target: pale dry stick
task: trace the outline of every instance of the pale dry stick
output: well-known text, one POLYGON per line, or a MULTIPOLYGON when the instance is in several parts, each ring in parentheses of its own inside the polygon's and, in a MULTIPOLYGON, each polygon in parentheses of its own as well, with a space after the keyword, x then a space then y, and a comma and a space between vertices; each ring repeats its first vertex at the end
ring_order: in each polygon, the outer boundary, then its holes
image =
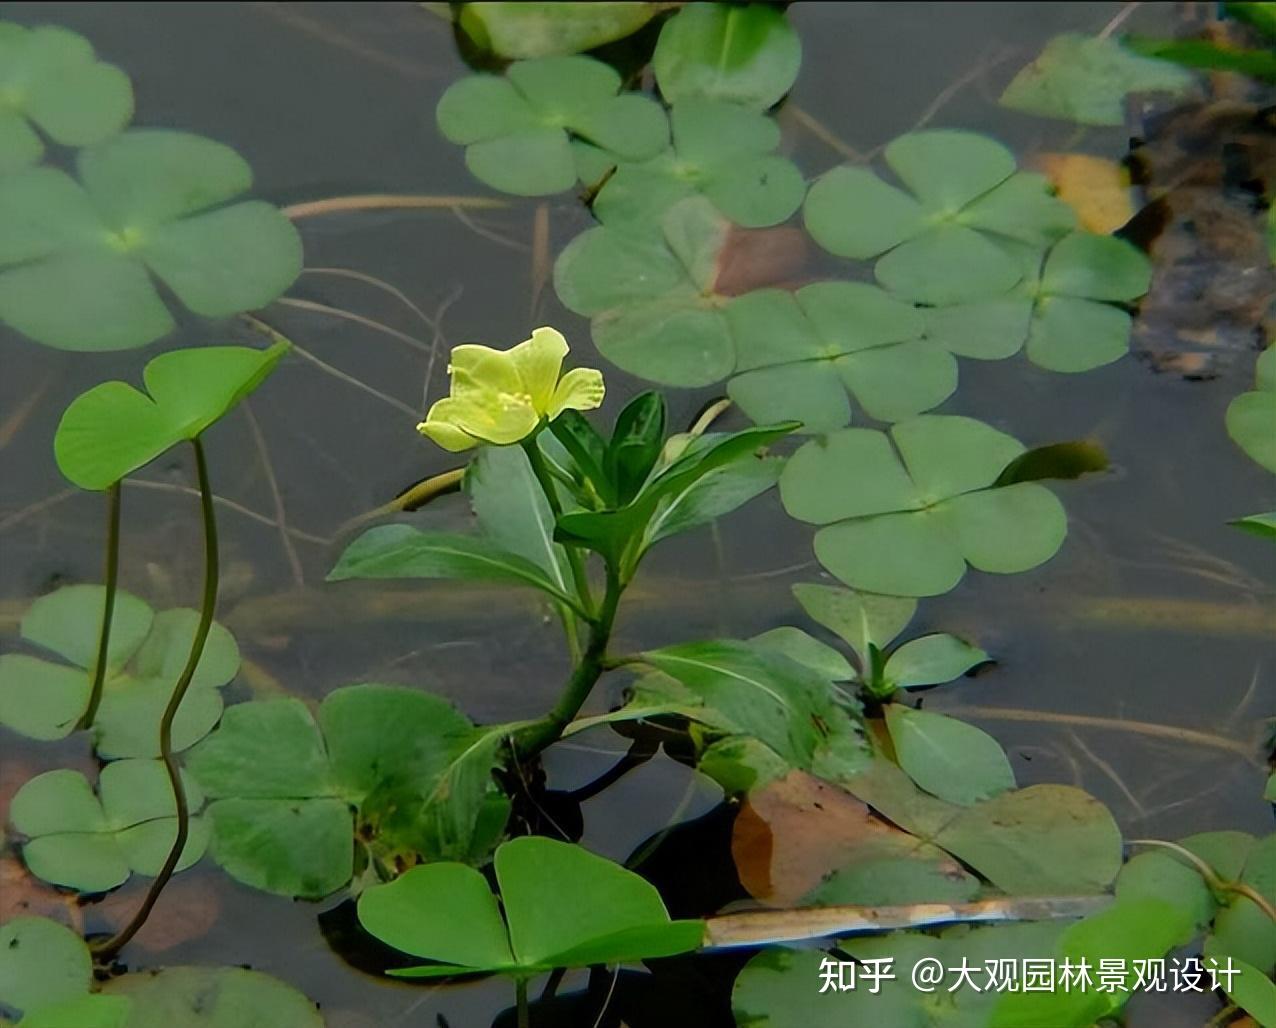
POLYGON ((529 322, 535 322, 540 299, 549 275, 550 267, 549 239, 550 235, 549 209, 547 203, 543 201, 537 205, 533 219, 531 251, 531 294, 529 308, 529 322))
MULTIPOLYGON (((175 483, 161 482, 131 477, 125 480, 126 486, 143 488, 160 491, 198 496, 198 491, 192 487, 175 483)), ((219 506, 270 527, 277 527, 276 521, 268 516, 217 494, 212 501, 219 506)), ((321 546, 331 546, 332 539, 310 533, 292 526, 287 526, 287 532, 296 539, 321 546)))
POLYGON ((782 115, 788 115, 806 131, 832 149, 854 163, 866 163, 867 157, 838 137, 821 122, 808 112, 795 104, 790 103, 781 108, 782 115))
POLYGON ((1141 819, 1146 819, 1147 813, 1142 804, 1109 762, 1089 748, 1079 734, 1074 730, 1069 730, 1068 736, 1073 745, 1116 785, 1127 801, 1141 819))
POLYGON ((247 399, 241 403, 258 451, 263 472, 271 494, 275 510, 275 523, 278 529, 283 547, 290 566, 294 582, 298 588, 304 588, 305 584, 303 567, 291 537, 289 533, 283 496, 269 454, 263 433, 247 399))
POLYGON ((412 210, 417 209, 458 211, 462 209, 502 209, 509 206, 508 202, 497 198, 455 195, 437 196, 401 194, 363 194, 328 198, 295 204, 283 208, 282 213, 294 221, 310 217, 329 214, 376 210, 412 210))
POLYGON ((431 329, 437 329, 437 322, 428 315, 401 290, 385 280, 369 274, 352 269, 336 267, 305 267, 301 273, 346 278, 372 286, 392 296, 399 301, 431 329))
POLYGON ((1254 745, 1196 730, 1155 723, 1107 718, 1090 715, 1075 715, 1025 709, 978 706, 960 704, 944 708, 944 713, 969 718, 1047 724, 1059 724, 1118 731, 1225 751, 1238 755, 1255 766, 1263 766, 1254 745))
POLYGON ((1260 660, 1255 666, 1251 676, 1250 682, 1245 692, 1240 699, 1234 706, 1231 714, 1224 723, 1225 727, 1235 727, 1255 697, 1260 677, 1262 665, 1260 660))
POLYGON ((1141 2, 1131 2, 1126 4, 1120 12, 1112 18, 1095 37, 1099 39, 1107 39, 1141 6, 1141 2))
POLYGON ((42 399, 59 372, 60 366, 46 375, 37 387, 29 392, 23 399, 0 424, 0 449, 5 448, 21 430, 42 399))
POLYGON ((618 965, 612 969, 612 975, 609 987, 602 1004, 597 1017, 594 1022, 592 1028, 600 1028, 604 1017, 612 999, 617 984, 620 971, 620 966, 618 965))
POLYGON ((399 411, 406 414, 416 422, 419 417, 418 412, 410 406, 327 363, 294 342, 291 349, 326 373, 378 399, 399 411))
POLYGON ((476 234, 498 244, 520 252, 526 252, 530 250, 530 245, 503 235, 477 223, 465 213, 461 207, 457 206, 450 210, 462 224, 476 234))
POLYGON ((34 502, 6 517, 0 521, 0 534, 30 518, 60 504, 73 497, 82 494, 79 489, 67 489, 34 502))
POLYGON ((422 352, 429 353, 429 345, 422 340, 369 317, 338 307, 293 297, 282 297, 275 301, 280 305, 315 313, 323 314, 352 322, 361 326, 387 335, 405 343, 422 352))
POLYGON ((1170 850, 1193 866, 1198 872, 1212 891, 1241 895, 1253 902, 1271 921, 1276 922, 1276 907, 1261 893, 1248 883, 1241 881, 1229 881, 1222 879, 1210 865, 1193 852, 1178 844, 1164 840, 1150 839, 1129 840, 1129 845, 1154 847, 1170 850))
POLYGON ((423 79, 435 78, 436 74, 427 67, 399 59, 351 38, 348 34, 331 28, 299 11, 296 5, 289 3, 264 3, 249 6, 282 23, 359 57, 408 77, 423 79))
POLYGON ((442 328, 443 320, 448 310, 462 295, 463 287, 458 283, 440 303, 435 312, 435 320, 434 333, 430 346, 430 352, 425 371, 422 392, 422 411, 427 410, 429 405, 429 392, 440 344, 447 344, 442 328))

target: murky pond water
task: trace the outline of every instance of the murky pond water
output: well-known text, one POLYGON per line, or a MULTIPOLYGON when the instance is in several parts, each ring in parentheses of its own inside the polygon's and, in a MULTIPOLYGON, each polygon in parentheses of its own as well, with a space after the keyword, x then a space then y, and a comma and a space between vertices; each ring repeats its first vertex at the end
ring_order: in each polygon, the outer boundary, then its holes
MULTIPOLYGON (((1203 830, 1271 831, 1272 808, 1261 800, 1265 732, 1276 704, 1276 549, 1225 524, 1276 499, 1272 476, 1240 455, 1224 433, 1224 408, 1251 383, 1254 351, 1224 356, 1213 379, 1194 381, 1131 357, 1064 382, 1025 361, 962 362, 961 388, 941 412, 977 416, 1031 444, 1086 437, 1103 443, 1114 469, 1067 486, 1068 540, 1056 559, 1022 576, 969 575, 959 588, 922 604, 915 630, 955 632, 986 649, 997 662, 925 703, 987 728, 1006 746, 1020 785, 1057 781, 1081 786, 1109 806, 1127 836, 1177 838, 1203 830)), ((551 255, 591 222, 571 193, 488 211, 361 212, 305 220, 306 272, 268 319, 299 345, 284 369, 210 438, 226 580, 218 616, 237 634, 247 665, 230 699, 281 691, 315 699, 350 681, 430 685, 480 723, 536 716, 551 703, 567 666, 555 624, 525 595, 449 583, 323 583, 348 534, 345 524, 451 463, 412 429, 425 405, 446 391, 445 350, 460 341, 515 341, 545 322, 565 331, 580 363, 608 368, 608 414, 643 387, 593 354, 586 321, 560 306, 533 244, 534 224, 547 217, 551 255), (309 303, 349 310, 395 333, 307 308, 309 303), (395 285, 402 297, 329 269, 351 269, 395 285)), ((414 4, 17 4, 6 5, 6 18, 74 27, 134 77, 138 124, 183 128, 229 143, 253 163, 258 194, 281 205, 355 193, 481 194, 458 148, 438 137, 433 113, 442 91, 468 71, 446 21, 414 4)), ((1098 31, 1121 4, 804 4, 789 10, 804 43, 803 73, 778 115, 786 151, 811 179, 845 159, 811 125, 864 153, 919 124, 990 132, 1022 154, 1075 144, 1075 129, 1009 112, 994 102, 1007 78, 1059 31, 1098 31)), ((135 963, 241 963, 278 975, 317 1001, 332 1028, 487 1025, 511 1003, 506 983, 410 986, 358 972, 331 949, 315 923, 336 905, 290 901, 250 890, 208 866, 182 876, 173 889, 177 920, 208 929, 140 935, 135 963)), ((69 489, 50 456, 53 432, 68 401, 103 378, 135 379, 140 357, 129 351, 79 359, 0 330, 0 623, 8 647, 24 603, 62 583, 100 579, 101 500, 69 489)), ((798 617, 789 586, 822 576, 805 528, 771 494, 715 527, 665 543, 644 566, 618 627, 621 653, 700 636, 747 637, 798 617)), ((739 894, 727 852, 730 816, 713 784, 662 753, 578 807, 583 843, 620 862, 640 852, 676 916, 703 916, 739 894)), ((182 456, 165 458, 124 489, 123 586, 160 606, 198 603, 201 554, 190 467, 182 456)), ((559 993, 589 987, 589 998, 551 1023, 729 1025, 734 958, 668 962, 654 977, 569 974, 559 993)), ((579 790, 619 760, 629 741, 604 728, 576 735, 546 763, 551 788, 579 790)), ((86 742, 53 749, 0 735, 5 788, 42 769, 92 759, 86 742)), ((1130 1007, 1132 1024, 1200 1023, 1188 1002, 1143 996, 1130 1007)), ((187 346, 254 339, 242 324, 189 321, 173 339, 187 346)), ((414 518, 436 527, 463 528, 471 516, 463 499, 445 496, 414 518)), ((670 391, 671 423, 685 426, 720 389, 670 391)), ((1125 129, 1088 130, 1085 149, 1119 159, 1129 146, 1125 129)), ((1173 24, 1173 6, 1152 3, 1133 15, 1142 32, 1173 24)), ((824 258, 808 251, 798 278, 817 277, 824 258)), ((87 906, 86 925, 104 927, 106 914, 87 906)), ((598 711, 619 698, 615 690, 592 701, 598 711)), ((134 883, 116 911, 141 896, 134 883)))

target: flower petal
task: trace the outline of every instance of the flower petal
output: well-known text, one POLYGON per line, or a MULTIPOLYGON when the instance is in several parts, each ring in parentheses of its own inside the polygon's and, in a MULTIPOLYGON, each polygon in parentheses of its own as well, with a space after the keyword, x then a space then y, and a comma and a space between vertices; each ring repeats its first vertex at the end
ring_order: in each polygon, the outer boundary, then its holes
POLYGON ((539 417, 525 396, 505 393, 483 392, 438 401, 431 412, 443 406, 442 418, 449 423, 481 441, 499 445, 517 443, 534 432, 539 422, 539 417))
POLYGON ((563 360, 569 349, 566 339, 554 328, 542 327, 534 330, 531 338, 512 348, 508 355, 517 369, 522 381, 524 390, 531 395, 533 405, 539 414, 547 412, 553 398, 563 360))
POLYGON ((459 452, 478 445, 478 440, 454 424, 447 416, 447 408, 448 400, 440 400, 433 405, 427 414, 426 420, 417 425, 417 431, 443 448, 452 452, 459 452), (440 411, 440 405, 444 405, 444 409, 440 411))
POLYGON ((517 364, 512 357, 512 351, 507 352, 476 344, 462 344, 452 349, 449 367, 452 397, 464 397, 476 392, 502 392, 516 394, 525 391, 517 364))
POLYGON ((605 391, 602 373, 595 369, 577 368, 568 372, 559 382, 546 412, 546 417, 552 420, 567 409, 582 411, 595 409, 601 406, 605 391))

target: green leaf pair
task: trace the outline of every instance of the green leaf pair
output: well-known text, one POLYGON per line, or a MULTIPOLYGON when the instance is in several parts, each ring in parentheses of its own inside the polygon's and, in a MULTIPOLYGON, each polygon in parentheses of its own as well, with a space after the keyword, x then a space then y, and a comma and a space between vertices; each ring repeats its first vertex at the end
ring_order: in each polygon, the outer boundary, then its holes
POLYGON ((793 593, 810 617, 842 638, 856 654, 860 668, 847 678, 860 679, 873 697, 886 697, 898 689, 920 688, 949 682, 990 659, 987 653, 953 636, 940 633, 923 636, 905 643, 885 657, 886 649, 912 618, 917 606, 916 599, 905 597, 867 594, 837 587, 808 583, 793 585, 793 593))
POLYGON ((630 502, 609 510, 568 512, 558 519, 556 539, 595 550, 616 569, 622 583, 628 583, 644 553, 657 541, 723 514, 755 495, 773 481, 771 468, 761 474, 745 472, 729 480, 719 477, 749 466, 758 450, 795 430, 796 423, 754 428, 727 435, 708 435, 691 439, 679 453, 651 472, 630 502))
POLYGON ((874 272, 886 289, 925 304, 949 304, 1008 291, 1022 278, 1019 266, 998 241, 1013 240, 1041 248, 1072 230, 1076 220, 1071 208, 1053 196, 1043 176, 1017 171, 1013 154, 994 139, 967 132, 948 130, 928 130, 899 137, 886 147, 884 159, 909 192, 890 185, 866 168, 842 166, 826 174, 811 187, 805 206, 805 226, 818 243, 836 255, 861 259, 880 257, 874 272))
POLYGON ((780 130, 772 119, 732 104, 691 98, 675 105, 669 113, 673 147, 642 163, 621 162, 593 200, 594 215, 605 225, 642 231, 653 225, 658 233, 660 216, 677 202, 700 192, 733 223, 753 229, 785 222, 800 206, 807 187, 802 174, 790 160, 774 153, 780 142, 780 130))
POLYGON ((113 350, 143 346, 170 332, 175 323, 151 276, 158 278, 189 310, 206 317, 224 317, 271 303, 298 277, 302 259, 300 239, 291 222, 277 208, 261 201, 234 201, 251 187, 251 169, 232 149, 211 140, 177 131, 136 129, 79 152, 76 163, 78 179, 51 167, 34 167, 0 179, 0 319, 39 342, 70 350, 113 350))
POLYGON ((399 977, 434 977, 476 973, 497 973, 523 978, 554 969, 625 963, 693 951, 702 945, 704 923, 696 920, 671 921, 657 891, 641 877, 578 846, 540 837, 523 837, 505 843, 495 851, 495 873, 500 891, 500 906, 481 873, 460 863, 433 863, 411 869, 393 882, 369 888, 359 898, 358 911, 363 928, 390 946, 433 963, 389 972, 399 977))
POLYGON ((90 42, 75 32, 48 24, 29 29, 11 22, 0 22, 0 91, 6 99, 0 115, 0 172, 6 173, 40 161, 46 149, 39 132, 63 146, 84 146, 102 141, 120 131, 133 115, 133 91, 128 77, 118 67, 97 60, 90 42))
MULTIPOLYGON (((159 761, 130 759, 108 763, 99 775, 98 796, 80 772, 68 769, 50 771, 28 780, 11 800, 10 819, 16 831, 28 838, 21 848, 25 865, 42 880, 86 893, 104 892, 123 884, 134 873, 157 876, 174 844, 177 830, 176 805, 165 768, 159 761)), ((175 870, 181 871, 199 861, 208 845, 209 827, 205 819, 197 816, 190 820, 190 833, 175 870)), ((190 810, 198 810, 203 804, 202 794, 188 780, 185 795, 190 810)))
POLYGON ((631 502, 645 483, 661 454, 665 439, 666 407, 660 394, 649 391, 640 394, 628 403, 617 418, 610 440, 606 442, 579 412, 567 411, 552 423, 549 428, 574 461, 580 482, 582 505, 589 506, 591 500, 598 499, 606 507, 614 507, 631 502))
POLYGON ((81 489, 105 490, 179 443, 196 438, 263 382, 290 348, 282 341, 264 350, 242 347, 211 347, 172 351, 150 360, 143 371, 147 394, 124 382, 110 381, 97 385, 74 400, 64 413, 54 439, 55 458, 64 475, 81 489))
POLYGON ((515 62, 503 77, 487 74, 471 76, 451 85, 438 103, 437 118, 440 131, 449 141, 466 146, 466 165, 478 179, 503 192, 529 196, 548 195, 569 189, 578 181, 578 157, 571 140, 581 139, 614 155, 613 159, 647 160, 667 146, 669 130, 663 108, 648 97, 621 91, 621 77, 612 67, 588 57, 562 56, 515 62))
MULTIPOLYGON (((35 601, 23 616, 20 633, 25 640, 62 658, 65 664, 21 653, 0 655, 0 723, 37 740, 61 739, 71 732, 87 708, 106 593, 99 585, 68 586, 35 601)), ((102 700, 92 727, 96 749, 103 757, 154 757, 159 755, 159 722, 190 651, 198 620, 197 611, 181 608, 156 613, 145 602, 122 590, 116 595, 102 700)), ((185 750, 209 732, 222 714, 220 688, 236 678, 241 661, 233 635, 214 621, 192 683, 173 723, 173 751, 185 750)))
POLYGON ((815 552, 822 565, 845 583, 862 591, 898 596, 938 595, 956 586, 969 565, 996 574, 1025 571, 1053 557, 1066 536, 1066 515, 1051 491, 1033 481, 995 487, 1003 468, 1025 451, 1021 443, 983 423, 965 417, 924 415, 894 425, 889 434, 852 427, 808 442, 789 460, 779 483, 785 509, 797 519, 824 526, 815 536, 815 552))
POLYGON ((356 826, 372 858, 388 861, 411 855, 432 859, 480 860, 488 853, 502 832, 510 805, 491 780, 509 726, 476 727, 442 698, 410 689, 378 685, 355 685, 334 690, 320 704, 317 723, 303 703, 293 699, 245 702, 229 708, 218 730, 188 756, 187 769, 212 801, 206 813, 213 825, 212 856, 235 879, 276 894, 314 898, 325 896, 351 880, 356 826))
POLYGON ((575 54, 626 37, 639 29, 662 10, 663 4, 647 2, 602 2, 565 6, 560 3, 514 2, 462 3, 457 26, 479 49, 506 58, 515 60, 575 54))

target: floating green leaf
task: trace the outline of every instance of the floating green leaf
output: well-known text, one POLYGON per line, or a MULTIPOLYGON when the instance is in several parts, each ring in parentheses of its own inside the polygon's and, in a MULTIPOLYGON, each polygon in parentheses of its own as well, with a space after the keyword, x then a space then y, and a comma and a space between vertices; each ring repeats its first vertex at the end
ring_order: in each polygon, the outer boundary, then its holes
MULTIPOLYGON (((102 586, 68 586, 35 601, 24 616, 20 632, 25 640, 63 658, 68 664, 20 653, 0 655, 0 723, 31 737, 50 741, 69 735, 87 707, 105 596, 102 586)), ((181 608, 155 614, 147 604, 129 593, 118 591, 113 615, 108 668, 101 704, 92 728, 98 754, 108 757, 154 757, 159 755, 159 721, 188 655, 198 620, 197 611, 181 608)), ((210 732, 222 712, 222 702, 218 689, 235 678, 241 660, 235 640, 226 629, 214 621, 189 691, 173 724, 173 749, 180 752, 210 732)))
POLYGON ((368 889, 360 896, 358 908, 361 925, 384 943, 414 956, 438 962, 389 972, 401 977, 428 977, 490 971, 522 977, 555 968, 624 963, 691 951, 700 947, 704 929, 702 921, 671 921, 656 890, 638 875, 574 845, 540 837, 524 837, 504 843, 496 852, 495 867, 505 918, 482 873, 460 864, 443 862, 413 868, 393 882, 368 889))
POLYGON ((5 98, 0 113, 0 172, 7 172, 38 162, 46 148, 37 130, 64 146, 83 146, 99 142, 120 131, 133 115, 133 92, 128 77, 119 68, 96 59, 92 45, 83 36, 59 26, 43 25, 29 29, 10 22, 0 22, 0 93, 5 98))
POLYGON ((516 62, 503 77, 487 74, 471 76, 451 85, 441 98, 436 112, 440 132, 452 142, 466 146, 466 165, 477 178, 498 190, 519 195, 545 195, 564 191, 575 185, 578 175, 571 137, 583 139, 626 160, 645 160, 658 154, 668 143, 668 123, 662 108, 651 99, 634 93, 619 94, 622 79, 609 65, 583 56, 563 56, 516 62))
POLYGON ((125 1028, 267 1028, 324 1028, 325 1022, 313 1003, 294 988, 267 974, 238 967, 169 967, 152 974, 130 974, 112 979, 103 986, 103 995, 130 999, 132 1011, 125 1028))
POLYGON ((1013 789, 1016 781, 1008 759, 997 741, 977 727, 944 715, 891 703, 885 708, 886 722, 899 764, 920 787, 947 802, 968 806, 1013 789))
POLYGON ((443 699, 410 689, 375 684, 337 688, 320 704, 318 725, 302 702, 293 699, 245 702, 229 708, 218 731, 191 753, 186 765, 212 801, 207 811, 213 825, 212 855, 233 877, 266 891, 313 898, 329 894, 350 879, 356 825, 371 853, 386 860, 411 854, 433 859, 481 859, 494 842, 487 819, 496 813, 498 836, 508 810, 491 779, 507 729, 500 726, 477 728, 443 699))
POLYGON ((1256 367, 1256 389, 1233 398, 1226 414, 1226 424, 1228 433, 1236 444, 1252 459, 1270 471, 1276 473, 1276 414, 1276 346, 1270 346, 1259 356, 1256 367))
POLYGON ((896 688, 908 689, 945 683, 960 677, 972 668, 989 660, 988 654, 958 638, 945 634, 931 634, 907 642, 894 651, 886 661, 884 674, 887 684, 896 688))
POLYGON ((891 421, 909 417, 942 403, 957 387, 957 365, 950 352, 921 338, 926 323, 916 309, 867 284, 845 282, 822 282, 803 287, 794 293, 773 289, 757 290, 736 299, 726 308, 737 351, 736 375, 728 385, 729 394, 753 420, 762 424, 785 419, 802 420, 805 431, 822 432, 845 426, 852 413, 845 393, 850 392, 865 412, 875 419, 891 421))
POLYGON ((1071 208, 1052 195, 1043 176, 1016 171, 1014 156, 997 141, 972 133, 950 130, 928 130, 899 137, 886 147, 885 159, 909 193, 887 183, 867 168, 844 166, 827 173, 810 188, 805 207, 806 228, 825 249, 840 256, 867 259, 884 255, 875 268, 878 281, 892 292, 926 304, 946 304, 1005 293, 1022 278, 1022 269, 998 242, 1009 239, 1041 248, 1068 232, 1076 223, 1071 208))
POLYGON ((1127 94, 1160 92, 1180 94, 1191 88, 1193 80, 1191 74, 1167 62, 1133 54, 1114 38, 1065 33, 1052 39, 1037 58, 1019 72, 1007 87, 1000 100, 1003 106, 1033 114, 1073 121, 1080 124, 1121 126, 1125 121, 1124 101, 1127 94))
MULTIPOLYGON (((1223 959, 1230 957, 1262 969, 1276 965, 1276 926, 1268 915, 1248 896, 1233 893, 1229 895, 1216 916, 1205 946, 1205 955, 1223 959)), ((1217 854, 1204 857, 1225 880, 1237 880, 1249 886, 1265 898, 1269 904, 1276 904, 1276 832, 1251 845, 1245 853, 1243 870, 1219 865, 1223 862, 1217 854)))
POLYGON ((92 978, 93 963, 88 948, 78 934, 46 917, 16 917, 0 925, 0 1005, 33 1012, 44 1006, 75 1000, 88 991, 92 978))
POLYGON ((1228 523, 1250 533, 1265 538, 1271 539, 1276 538, 1276 511, 1250 515, 1234 520, 1228 523))
POLYGON ((142 372, 147 394, 120 380, 101 383, 76 398, 64 412, 54 440, 55 457, 64 475, 82 489, 103 490, 152 461, 177 443, 194 439, 261 384, 290 348, 284 341, 262 350, 245 347, 210 347, 172 351, 152 359, 142 372))
POLYGON ((592 49, 634 33, 668 5, 660 3, 638 2, 607 2, 596 0, 590 3, 470 2, 461 5, 458 26, 477 47, 504 58, 525 59, 568 55, 592 49))
POLYGON ((730 103, 690 98, 675 105, 670 112, 673 147, 643 163, 621 163, 597 195, 592 206, 596 217, 605 225, 640 230, 659 225, 659 218, 675 203, 698 192, 706 196, 725 217, 744 227, 764 227, 785 221, 800 206, 807 187, 801 173, 791 161, 774 153, 780 142, 780 131, 773 120, 730 103))
POLYGON ((727 376, 735 365, 734 345, 722 309, 727 299, 714 293, 718 257, 730 228, 707 198, 694 196, 672 206, 661 220, 661 235, 646 229, 598 227, 580 234, 561 252, 554 269, 555 288, 565 307, 591 318, 592 337, 601 354, 622 369, 654 382, 689 387, 708 385, 727 376))
POLYGON ((1234 965, 1239 974, 1233 978, 1223 979, 1232 982, 1226 991, 1229 999, 1254 1019, 1261 1028, 1276 1028, 1276 983, 1259 969, 1242 961, 1235 961, 1234 965))
MULTIPOLYGON (((108 763, 101 771, 97 796, 81 772, 68 769, 50 771, 28 780, 13 797, 10 816, 14 829, 28 839, 21 848, 26 867, 43 880, 86 893, 104 892, 123 884, 133 872, 150 876, 158 875, 174 843, 177 828, 175 803, 166 771, 160 761, 130 759, 108 763)), ((183 870, 199 860, 208 843, 208 824, 198 815, 190 821, 190 835, 175 870, 183 870)), ((190 809, 198 810, 204 801, 198 789, 188 783, 185 791, 190 809)))
POLYGON ((251 169, 233 150, 209 139, 167 130, 135 129, 78 153, 78 180, 52 167, 30 168, 0 181, 0 319, 39 342, 70 350, 112 350, 144 346, 172 330, 174 319, 152 280, 153 274, 191 311, 207 317, 223 317, 263 306, 277 298, 299 275, 302 259, 300 239, 291 222, 274 206, 261 201, 233 201, 251 187, 251 169))
POLYGON ((862 669, 871 664, 870 648, 882 650, 907 626, 916 612, 917 601, 910 597, 876 595, 843 588, 812 583, 797 583, 792 588, 793 594, 808 616, 843 639, 857 655, 862 669))
POLYGON ((781 11, 765 3, 744 5, 713 3, 691 3, 664 25, 653 56, 653 65, 660 92, 671 104, 693 97, 717 99, 759 111, 771 107, 787 93, 797 76, 801 61, 801 42, 781 11))
POLYGON ((800 520, 824 526, 815 536, 815 554, 828 570, 854 588, 893 595, 923 596, 944 593, 961 581, 967 564, 987 572, 1012 573, 1033 568, 1054 556, 1066 535, 1066 517, 1056 497, 1036 482, 990 488, 1007 464, 1025 450, 1016 440, 980 422, 963 417, 924 415, 896 424, 888 435, 874 430, 850 428, 807 442, 789 461, 779 483, 785 510, 800 520))

